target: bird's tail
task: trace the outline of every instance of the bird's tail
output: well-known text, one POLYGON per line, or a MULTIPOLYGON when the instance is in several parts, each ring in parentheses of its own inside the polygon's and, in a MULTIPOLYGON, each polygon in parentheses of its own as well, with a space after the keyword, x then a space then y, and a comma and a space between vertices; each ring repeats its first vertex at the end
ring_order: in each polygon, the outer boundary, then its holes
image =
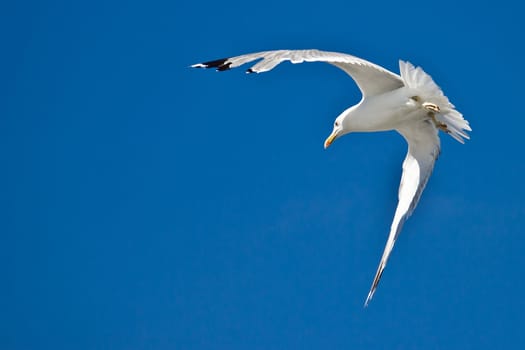
POLYGON ((469 139, 469 135, 465 131, 471 131, 468 121, 464 119, 462 114, 456 110, 454 105, 450 102, 441 89, 433 80, 431 76, 426 73, 421 67, 416 67, 409 62, 401 61, 400 59, 399 63, 401 76, 406 86, 413 89, 417 90, 422 102, 426 102, 434 104, 439 107, 439 112, 435 114, 435 118, 441 125, 440 129, 446 132, 452 137, 463 144, 465 139, 469 139))

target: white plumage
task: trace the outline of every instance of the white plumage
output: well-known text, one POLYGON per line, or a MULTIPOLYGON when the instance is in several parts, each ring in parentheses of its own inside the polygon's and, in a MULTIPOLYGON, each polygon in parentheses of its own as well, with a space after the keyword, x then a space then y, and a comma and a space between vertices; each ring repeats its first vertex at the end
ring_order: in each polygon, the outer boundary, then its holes
POLYGON ((231 69, 256 60, 261 60, 247 70, 247 73, 260 73, 268 71, 284 61, 295 63, 319 61, 329 63, 343 70, 353 78, 362 92, 363 97, 359 103, 342 112, 335 120, 333 131, 325 142, 325 149, 337 138, 350 132, 366 132, 395 130, 403 136, 408 144, 408 152, 403 164, 403 171, 398 196, 398 203, 386 245, 369 293, 365 302, 366 307, 373 296, 403 224, 415 208, 432 172, 436 160, 440 152, 440 141, 437 131, 442 130, 461 143, 470 136, 465 131, 471 131, 469 124, 450 102, 430 76, 419 67, 415 67, 409 62, 399 61, 400 76, 368 61, 347 54, 314 50, 275 50, 237 56, 193 65, 194 68, 216 68, 220 71, 231 69))

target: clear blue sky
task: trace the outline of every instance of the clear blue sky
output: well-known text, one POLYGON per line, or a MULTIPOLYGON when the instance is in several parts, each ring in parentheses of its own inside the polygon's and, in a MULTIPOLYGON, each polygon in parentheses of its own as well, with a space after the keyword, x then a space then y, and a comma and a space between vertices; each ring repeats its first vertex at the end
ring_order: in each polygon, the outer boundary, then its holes
POLYGON ((510 1, 472 3, 447 0, 438 2, 260 1, 201 1, 6 2, 1 5, 0 106, 1 211, 0 220, 0 349, 191 349, 474 349, 521 348, 525 342, 524 228, 525 224, 523 80, 523 13, 510 1), (473 126, 472 140, 464 145, 442 135, 442 153, 417 210, 405 225, 373 301, 366 310, 362 307, 385 243, 393 213, 406 145, 397 133, 353 134, 342 138, 326 151, 322 147, 337 114, 360 99, 356 85, 342 72, 326 64, 282 65, 270 73, 246 76, 242 70, 221 73, 188 69, 189 64, 248 52, 283 48, 314 48, 352 53, 398 72, 398 59, 407 59, 427 70, 473 126))

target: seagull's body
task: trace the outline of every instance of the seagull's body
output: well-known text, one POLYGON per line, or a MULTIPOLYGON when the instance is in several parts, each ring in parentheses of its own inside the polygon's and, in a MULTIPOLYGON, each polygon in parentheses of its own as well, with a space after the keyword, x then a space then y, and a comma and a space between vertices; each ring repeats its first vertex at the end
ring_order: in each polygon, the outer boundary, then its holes
POLYGON ((408 152, 403 164, 403 170, 398 195, 398 205, 396 209, 387 242, 378 268, 365 304, 365 307, 373 296, 396 240, 404 222, 412 213, 430 176, 440 151, 439 129, 444 131, 460 142, 469 138, 465 131, 471 131, 469 124, 454 107, 428 74, 407 62, 400 61, 400 76, 368 61, 346 54, 313 50, 275 50, 244 55, 197 64, 191 66, 197 68, 216 68, 220 71, 227 70, 257 60, 262 59, 249 69, 246 73, 260 73, 270 70, 283 61, 290 61, 296 63, 319 61, 329 63, 343 70, 353 78, 364 96, 358 104, 347 109, 336 118, 332 134, 325 140, 325 149, 337 138, 350 132, 367 132, 397 130, 408 142, 408 152))

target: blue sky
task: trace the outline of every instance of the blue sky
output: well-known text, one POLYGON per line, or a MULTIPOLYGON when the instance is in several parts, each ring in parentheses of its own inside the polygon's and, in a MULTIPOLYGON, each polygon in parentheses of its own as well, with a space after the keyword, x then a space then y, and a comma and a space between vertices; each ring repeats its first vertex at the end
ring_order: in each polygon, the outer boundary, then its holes
POLYGON ((524 27, 520 11, 509 1, 473 3, 411 1, 376 3, 339 1, 229 2, 204 1, 92 2, 87 3, 18 1, 2 4, 0 27, 2 34, 0 114, 1 200, 0 233, 0 349, 23 349, 410 349, 519 348, 525 341, 523 230, 525 223, 522 96, 524 27), (223 73, 188 69, 192 63, 256 51, 283 48, 314 48, 351 53, 398 72, 398 59, 407 59, 429 72, 473 127, 472 139, 464 146, 442 135, 442 153, 418 208, 405 225, 373 301, 366 310, 363 304, 384 246, 396 204, 397 191, 406 145, 397 133, 353 134, 339 139, 326 152, 322 146, 336 116, 361 97, 351 78, 326 64, 283 65, 266 74, 246 76, 242 69, 223 73))

